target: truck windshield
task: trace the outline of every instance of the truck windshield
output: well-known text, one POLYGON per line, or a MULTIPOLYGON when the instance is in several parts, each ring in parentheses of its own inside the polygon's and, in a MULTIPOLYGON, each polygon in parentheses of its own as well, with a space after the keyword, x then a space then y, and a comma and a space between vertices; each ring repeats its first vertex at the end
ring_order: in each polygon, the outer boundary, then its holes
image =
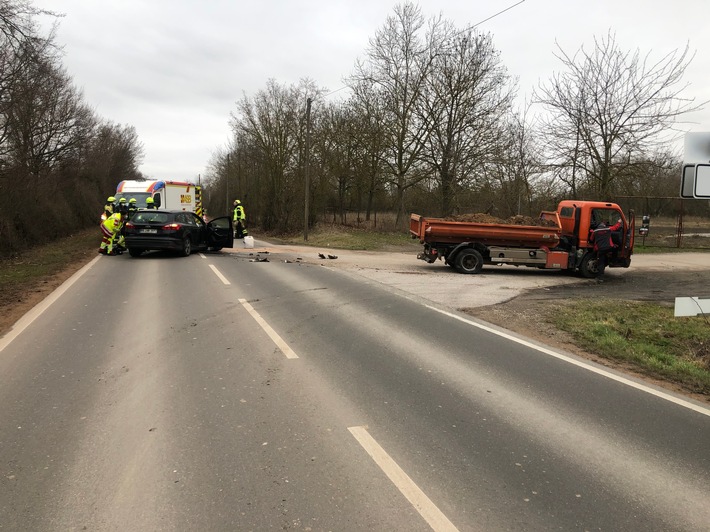
POLYGON ((592 216, 591 218, 592 226, 595 226, 602 222, 608 226, 612 226, 618 222, 622 217, 620 212, 614 209, 596 208, 592 210, 592 216))
POLYGON ((147 208, 146 199, 152 195, 147 192, 123 192, 115 195, 117 202, 122 198, 126 198, 126 202, 129 202, 131 198, 135 198, 136 202, 137 208, 142 209, 147 208))

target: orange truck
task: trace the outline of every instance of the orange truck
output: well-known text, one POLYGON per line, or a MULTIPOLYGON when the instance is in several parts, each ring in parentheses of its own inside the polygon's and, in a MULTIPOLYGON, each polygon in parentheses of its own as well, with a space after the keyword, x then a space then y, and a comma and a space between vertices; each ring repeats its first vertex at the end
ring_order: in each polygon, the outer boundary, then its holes
POLYGON ((606 267, 629 267, 634 243, 634 215, 632 210, 627 218, 617 204, 604 202, 564 200, 559 203, 556 211, 543 211, 539 218, 546 221, 544 225, 521 225, 502 223, 485 223, 452 221, 440 218, 428 218, 412 213, 410 217, 410 234, 424 245, 424 250, 417 258, 433 264, 438 258, 462 273, 479 273, 485 265, 508 265, 532 267, 542 269, 556 269, 576 272, 587 278, 594 278, 603 272, 604 266, 600 267, 597 254, 590 239, 590 231, 602 222, 609 228, 620 222, 619 230, 612 233, 615 248, 606 254, 606 267))

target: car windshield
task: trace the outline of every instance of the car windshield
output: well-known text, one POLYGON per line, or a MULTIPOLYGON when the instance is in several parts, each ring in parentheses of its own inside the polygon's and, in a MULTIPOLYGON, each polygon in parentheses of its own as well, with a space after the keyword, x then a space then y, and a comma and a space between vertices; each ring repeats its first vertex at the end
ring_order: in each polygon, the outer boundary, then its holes
POLYGON ((159 223, 164 224, 169 220, 171 216, 169 213, 161 212, 137 212, 133 217, 131 221, 134 223, 159 223))

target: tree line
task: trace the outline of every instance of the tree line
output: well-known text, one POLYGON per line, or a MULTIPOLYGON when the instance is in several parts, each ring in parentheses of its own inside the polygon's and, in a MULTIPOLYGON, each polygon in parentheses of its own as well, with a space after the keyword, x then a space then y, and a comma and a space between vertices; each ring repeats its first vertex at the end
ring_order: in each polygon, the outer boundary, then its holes
POLYGON ((141 177, 138 168, 143 156, 143 148, 133 127, 114 124, 98 116, 86 101, 81 91, 75 87, 62 62, 62 51, 55 39, 56 24, 47 34, 40 31, 36 18, 43 16, 58 19, 58 14, 35 8, 29 0, 0 0, 0 253, 9 253, 40 243, 51 242, 57 238, 96 224, 106 198, 106 191, 114 190, 120 180, 141 177))
MULTIPOLYGON (((671 149, 673 127, 682 116, 705 105, 685 96, 684 73, 692 58, 687 46, 661 57, 622 50, 612 32, 570 54, 558 47, 559 71, 536 88, 529 102, 516 108, 517 81, 506 68, 490 34, 458 25, 442 16, 426 18, 415 3, 398 4, 374 34, 340 89, 328 90, 309 78, 288 86, 272 79, 258 92, 240 97, 230 117, 232 137, 228 147, 216 149, 205 173, 205 196, 209 215, 229 212, 235 197, 245 202, 250 223, 271 232, 298 232, 320 220, 369 222, 381 211, 396 213, 398 227, 404 228, 408 212, 441 216, 482 211, 503 218, 516 214, 534 215, 563 198, 612 200, 619 197, 642 196, 678 197, 681 157, 671 149)), ((97 115, 66 72, 54 30, 42 33, 36 21, 40 16, 59 19, 60 15, 33 7, 31 0, 0 0, 0 253, 11 252, 94 225, 108 193, 122 180, 140 178, 143 147, 133 126, 115 124, 97 115)), ((708 214, 708 202, 694 201, 684 211, 708 214)))
MULTIPOLYGON (((458 26, 441 16, 426 19, 418 5, 409 2, 398 5, 370 40, 364 54, 344 82, 350 96, 341 99, 309 78, 288 86, 269 79, 265 88, 238 101, 230 118, 232 137, 229 146, 215 150, 206 175, 210 213, 229 211, 233 197, 246 200, 250 221, 271 232, 298 231, 320 219, 369 221, 376 211, 395 211, 399 228, 405 226, 408 212, 444 216, 469 212, 485 212, 505 217, 553 208, 559 198, 609 200, 623 196, 678 196, 681 158, 673 149, 673 125, 685 114, 700 109, 702 105, 684 95, 683 75, 692 58, 687 45, 660 58, 620 49, 613 31, 571 54, 557 47, 560 71, 534 89, 531 101, 516 109, 517 80, 508 72, 490 34, 458 26)), ((691 208, 708 214, 708 202, 695 202, 691 208)))

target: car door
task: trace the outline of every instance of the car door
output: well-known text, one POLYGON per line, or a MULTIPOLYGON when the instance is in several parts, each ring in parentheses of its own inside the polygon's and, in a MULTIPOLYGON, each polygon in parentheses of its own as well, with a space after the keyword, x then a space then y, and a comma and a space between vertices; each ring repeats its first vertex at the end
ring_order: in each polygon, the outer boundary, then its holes
POLYGON ((206 249, 209 245, 209 238, 206 225, 203 219, 194 213, 190 212, 185 212, 183 215, 190 229, 192 236, 192 241, 195 247, 202 250, 206 249))
POLYGON ((234 237, 233 232, 232 217, 219 217, 221 218, 216 218, 207 223, 207 228, 209 243, 210 247, 217 248, 233 248, 234 237))

